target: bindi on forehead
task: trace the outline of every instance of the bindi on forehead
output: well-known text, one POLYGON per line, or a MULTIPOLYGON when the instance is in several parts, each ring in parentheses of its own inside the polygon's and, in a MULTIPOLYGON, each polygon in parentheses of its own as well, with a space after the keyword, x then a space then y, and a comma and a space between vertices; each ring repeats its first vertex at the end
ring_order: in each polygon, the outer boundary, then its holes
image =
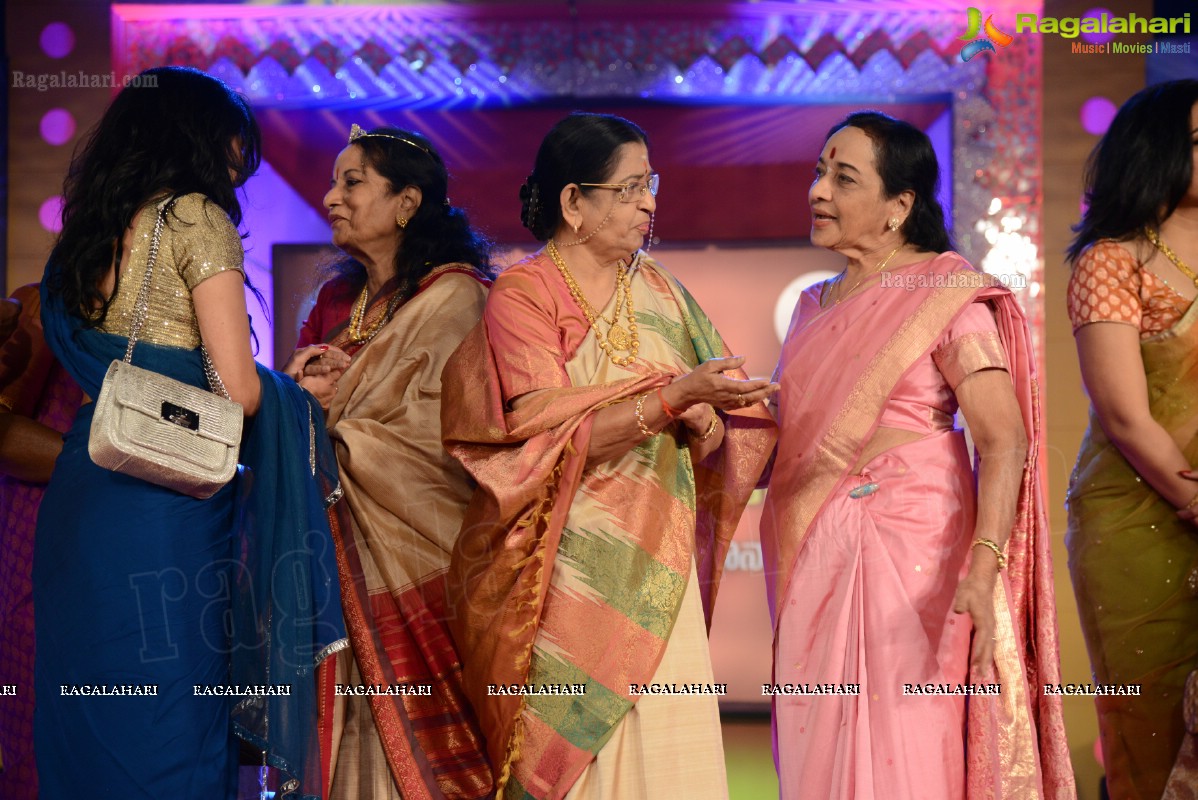
POLYGON ((837 150, 836 147, 833 147, 830 152, 829 158, 835 158, 837 150))

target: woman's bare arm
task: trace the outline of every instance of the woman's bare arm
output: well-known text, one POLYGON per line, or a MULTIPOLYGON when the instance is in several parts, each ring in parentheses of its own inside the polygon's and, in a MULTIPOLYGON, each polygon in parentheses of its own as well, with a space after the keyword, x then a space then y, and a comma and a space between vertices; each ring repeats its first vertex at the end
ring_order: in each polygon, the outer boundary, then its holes
POLYGON ((216 369, 232 400, 241 404, 247 417, 255 414, 260 404, 261 387, 251 350, 249 320, 241 272, 228 269, 204 280, 193 288, 192 296, 201 336, 216 369))
MULTIPOLYGON (((1014 522, 1028 446, 1022 414, 1010 376, 1005 370, 989 369, 973 373, 960 382, 955 392, 961 410, 969 426, 979 458, 977 509, 973 537, 991 540, 1002 551, 1010 537, 1014 522)), ((990 548, 979 545, 971 548, 968 573, 958 586, 954 607, 956 613, 970 613, 975 630, 970 664, 975 671, 984 671, 992 664, 994 652, 995 618, 993 594, 998 571, 997 555, 990 548)))

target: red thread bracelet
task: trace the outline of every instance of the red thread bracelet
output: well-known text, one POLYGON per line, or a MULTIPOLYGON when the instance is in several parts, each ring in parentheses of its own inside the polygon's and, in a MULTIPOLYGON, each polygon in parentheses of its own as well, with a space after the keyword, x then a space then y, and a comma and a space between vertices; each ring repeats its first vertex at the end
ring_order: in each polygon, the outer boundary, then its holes
POLYGON ((663 412, 671 421, 681 416, 683 412, 674 408, 665 400, 662 388, 658 387, 657 391, 663 412))

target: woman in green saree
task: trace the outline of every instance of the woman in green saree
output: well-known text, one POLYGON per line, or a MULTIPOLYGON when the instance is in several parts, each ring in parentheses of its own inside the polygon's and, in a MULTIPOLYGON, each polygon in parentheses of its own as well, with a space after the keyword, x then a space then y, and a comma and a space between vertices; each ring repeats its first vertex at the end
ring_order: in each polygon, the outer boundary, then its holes
POLYGON ((1099 696, 1096 701, 1110 797, 1129 799, 1172 797, 1175 789, 1198 786, 1198 756, 1182 709, 1187 679, 1198 666, 1198 533, 1194 526, 1198 487, 1189 468, 1198 460, 1198 308, 1194 302, 1198 278, 1190 265, 1198 266, 1198 171, 1194 164, 1198 121, 1198 81, 1184 80, 1147 87, 1126 102, 1091 155, 1086 176, 1087 208, 1068 253, 1073 269, 1067 297, 1085 384, 1091 400, 1090 421, 1069 489, 1069 564, 1096 684, 1140 685, 1140 695, 1099 696))

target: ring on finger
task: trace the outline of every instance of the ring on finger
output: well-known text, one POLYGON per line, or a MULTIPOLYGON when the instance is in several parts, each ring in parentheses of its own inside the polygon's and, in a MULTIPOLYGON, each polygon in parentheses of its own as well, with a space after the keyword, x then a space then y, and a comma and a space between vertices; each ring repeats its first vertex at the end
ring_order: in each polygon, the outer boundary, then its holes
POLYGON ((747 402, 742 392, 738 392, 738 402, 740 407, 743 407, 747 405, 747 402))

